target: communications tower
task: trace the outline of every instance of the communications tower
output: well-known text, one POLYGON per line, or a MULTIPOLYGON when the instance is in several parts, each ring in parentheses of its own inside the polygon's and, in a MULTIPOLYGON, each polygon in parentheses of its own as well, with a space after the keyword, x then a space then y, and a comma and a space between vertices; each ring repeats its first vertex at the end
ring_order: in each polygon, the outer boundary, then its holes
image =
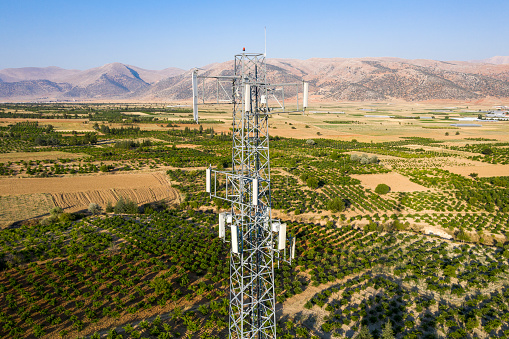
POLYGON ((212 76, 198 75, 198 69, 192 72, 194 118, 198 123, 198 79, 215 79, 218 98, 220 90, 226 94, 228 103, 233 104, 232 171, 218 171, 209 167, 206 171, 206 190, 211 197, 223 199, 231 203, 231 211, 219 214, 219 235, 223 240, 231 242, 230 265, 230 276, 229 337, 235 339, 261 339, 276 338, 276 327, 274 269, 275 261, 283 260, 290 261, 294 255, 296 239, 286 238, 286 225, 271 218, 271 204, 269 146, 269 131, 268 118, 271 113, 291 112, 285 109, 284 89, 294 85, 297 90, 302 86, 304 92, 302 110, 307 106, 307 83, 287 84, 267 84, 267 72, 264 54, 243 53, 235 55, 233 76, 212 76), (231 82, 231 96, 227 90, 224 84, 231 82), (276 107, 270 107, 271 103, 277 103, 276 107))

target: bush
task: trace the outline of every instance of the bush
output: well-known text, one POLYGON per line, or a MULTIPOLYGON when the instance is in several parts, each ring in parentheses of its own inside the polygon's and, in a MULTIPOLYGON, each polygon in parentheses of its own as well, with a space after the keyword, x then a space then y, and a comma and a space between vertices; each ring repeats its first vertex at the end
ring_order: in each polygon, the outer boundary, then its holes
POLYGON ((339 197, 336 197, 336 198, 329 200, 329 202, 327 203, 327 207, 332 213, 340 212, 344 211, 346 206, 344 200, 339 197))
POLYGON ((110 166, 104 164, 100 166, 100 171, 103 172, 109 172, 110 168, 110 166))
POLYGON ((74 214, 70 213, 62 213, 58 216, 58 220, 61 222, 65 222, 63 223, 70 221, 76 220, 76 218, 74 214))
POLYGON ((314 189, 318 188, 319 184, 319 183, 318 179, 314 178, 315 177, 311 177, 306 180, 306 182, 307 186, 313 189, 314 189))
POLYGON ((47 217, 41 220, 40 223, 42 226, 46 226, 51 224, 57 221, 58 219, 58 217, 53 215, 48 217, 47 217))
POLYGON ((379 194, 386 194, 390 192, 390 187, 388 185, 384 184, 380 184, 375 188, 375 192, 379 194))
POLYGON ((138 212, 138 207, 136 203, 128 199, 121 197, 117 202, 114 208, 114 212, 119 214, 123 213, 128 214, 137 214, 138 212))
POLYGON ((94 203, 90 203, 88 209, 89 212, 94 215, 99 214, 101 213, 102 209, 98 204, 94 203))
POLYGON ((108 202, 106 206, 105 211, 107 213, 112 213, 114 211, 114 207, 112 206, 111 202, 108 202))
POLYGON ((481 153, 485 155, 490 155, 494 152, 493 151, 490 147, 486 147, 482 149, 481 153))
POLYGON ((57 206, 57 207, 52 208, 50 212, 51 216, 57 216, 63 213, 63 209, 62 208, 57 206))

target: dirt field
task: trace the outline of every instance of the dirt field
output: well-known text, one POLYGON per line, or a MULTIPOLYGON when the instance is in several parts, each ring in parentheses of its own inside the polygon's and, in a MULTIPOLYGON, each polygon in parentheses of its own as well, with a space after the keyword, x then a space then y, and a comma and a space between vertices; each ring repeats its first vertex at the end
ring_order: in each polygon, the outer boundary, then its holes
POLYGON ((444 167, 444 169, 456 174, 459 174, 464 176, 468 176, 472 173, 477 173, 479 177, 486 177, 505 176, 509 176, 509 165, 492 165, 483 163, 482 165, 477 165, 469 167, 460 167, 452 166, 444 167))
MULTIPOLYGON (((472 141, 464 139, 482 136, 504 142, 509 141, 509 135, 507 131, 509 127, 509 122, 479 122, 483 127, 454 127, 450 124, 460 123, 452 118, 469 117, 477 117, 478 109, 483 111, 493 109, 492 102, 475 103, 471 102, 455 103, 437 102, 411 103, 395 101, 396 102, 355 102, 313 103, 306 113, 286 113, 272 114, 269 119, 270 135, 288 137, 300 139, 323 138, 346 140, 356 139, 363 142, 371 142, 398 141, 402 137, 420 137, 431 138, 449 143, 472 143, 472 141), (435 116, 435 119, 418 119, 419 116, 435 116), (394 118, 366 117, 375 115, 386 116, 394 116, 394 118), (340 114, 327 112, 345 112, 340 114)), ((227 131, 231 127, 232 117, 231 106, 211 106, 200 106, 199 119, 221 120, 226 124, 217 124, 203 127, 213 127, 216 132, 227 131)))
POLYGON ((355 175, 351 175, 351 177, 360 180, 362 185, 367 188, 374 190, 378 184, 386 184, 390 187, 392 192, 405 192, 426 191, 430 190, 430 189, 410 181, 408 178, 398 173, 392 172, 391 173, 375 174, 355 175))
POLYGON ((64 208, 68 212, 73 212, 87 208, 91 201, 104 207, 110 201, 113 205, 121 196, 141 204, 164 200, 169 201, 179 201, 180 195, 171 185, 166 175, 162 172, 153 172, 151 173, 111 174, 68 177, 58 178, 10 178, 0 179, 0 223, 4 224, 47 214, 52 207, 57 206, 64 208))

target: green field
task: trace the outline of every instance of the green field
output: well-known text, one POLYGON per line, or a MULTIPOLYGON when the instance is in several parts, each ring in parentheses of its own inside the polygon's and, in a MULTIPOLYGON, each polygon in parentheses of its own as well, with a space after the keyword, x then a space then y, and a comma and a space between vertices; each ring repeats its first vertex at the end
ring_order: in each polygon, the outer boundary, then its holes
MULTIPOLYGON (((399 115, 399 119, 365 119, 359 103, 315 108, 345 110, 345 114, 277 115, 270 119, 271 192, 274 215, 287 223, 290 234, 297 237, 297 254, 292 264, 282 263, 276 268, 276 294, 278 313, 278 338, 353 338, 365 327, 377 339, 389 322, 396 338, 509 338, 509 141, 506 133, 509 122, 486 126, 481 129, 448 129, 451 120, 422 121, 410 118, 418 111, 434 110, 438 107, 388 106, 367 114, 399 115), (403 176, 411 185, 384 181, 385 175, 403 176), (377 184, 389 185, 389 192, 378 193, 377 184)), ((202 125, 189 124, 189 111, 173 111, 161 105, 102 105, 86 104, 38 105, 0 105, 0 178, 35 178, 163 171, 182 197, 178 202, 154 201, 138 207, 123 199, 94 211, 71 212, 57 209, 45 191, 33 196, 11 193, 0 196, 0 221, 0 338, 227 338, 228 329, 229 246, 218 239, 217 213, 230 208, 222 200, 210 200, 204 189, 205 169, 209 164, 220 169, 231 168, 231 118, 223 107, 204 112, 202 125)), ((462 106, 446 114, 464 115, 462 106)))

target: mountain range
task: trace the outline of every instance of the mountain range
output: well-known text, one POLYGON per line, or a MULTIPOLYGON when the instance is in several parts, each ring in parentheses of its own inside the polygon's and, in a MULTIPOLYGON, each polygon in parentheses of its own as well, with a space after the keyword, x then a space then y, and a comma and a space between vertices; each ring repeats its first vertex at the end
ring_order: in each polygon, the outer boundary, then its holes
MULTIPOLYGON (((380 58, 314 58, 305 60, 289 59, 267 59, 267 74, 269 83, 298 82, 302 80, 309 82, 310 98, 317 101, 357 101, 396 100, 417 101, 440 100, 476 100, 490 98, 509 98, 509 56, 499 56, 479 61, 441 61, 421 59, 412 60, 386 57, 380 58)), ((161 70, 147 70, 134 66, 117 63, 113 63, 86 70, 71 70, 54 67, 39 68, 35 67, 0 69, 0 102, 29 101, 115 101, 130 100, 171 102, 191 99, 191 71, 177 68, 168 68, 161 70)), ((232 75, 233 60, 202 67, 201 73, 207 75, 232 75)), ((205 82, 205 96, 211 98, 217 86, 212 82, 205 82)))

